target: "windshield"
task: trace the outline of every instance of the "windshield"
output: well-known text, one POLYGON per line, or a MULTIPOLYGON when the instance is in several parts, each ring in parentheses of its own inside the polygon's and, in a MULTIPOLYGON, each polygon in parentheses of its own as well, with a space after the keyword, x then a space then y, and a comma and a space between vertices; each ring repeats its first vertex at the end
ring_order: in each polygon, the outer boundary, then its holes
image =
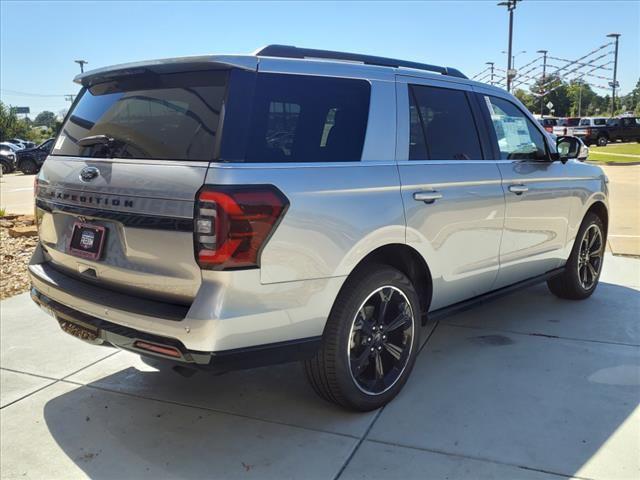
POLYGON ((84 89, 66 120, 53 148, 52 155, 88 157, 209 161, 213 160, 215 139, 227 82, 227 73, 219 71, 205 71, 159 75, 146 74, 120 78, 84 89), (101 142, 86 142, 87 137, 101 137, 109 140, 101 142))

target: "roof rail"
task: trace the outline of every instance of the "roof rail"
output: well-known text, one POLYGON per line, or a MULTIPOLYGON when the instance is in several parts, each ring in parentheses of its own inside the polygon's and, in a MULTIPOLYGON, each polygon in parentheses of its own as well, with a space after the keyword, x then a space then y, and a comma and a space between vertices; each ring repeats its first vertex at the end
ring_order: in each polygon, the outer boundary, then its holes
POLYGON ((262 56, 286 58, 313 58, 339 60, 356 62, 360 62, 365 64, 392 67, 397 68, 402 67, 429 71, 460 78, 468 78, 457 69, 402 60, 376 56, 334 51, 315 49, 300 48, 293 46, 272 44, 265 47, 255 52, 255 56, 262 56))

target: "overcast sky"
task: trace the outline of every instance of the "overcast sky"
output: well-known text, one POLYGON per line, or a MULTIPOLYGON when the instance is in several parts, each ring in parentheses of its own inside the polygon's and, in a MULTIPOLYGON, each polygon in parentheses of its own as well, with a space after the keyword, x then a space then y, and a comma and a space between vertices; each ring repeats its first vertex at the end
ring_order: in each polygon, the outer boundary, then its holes
MULTIPOLYGON (((507 26, 506 8, 496 6, 496 1, 356 2, 130 2, 120 1, 98 2, 20 2, 3 0, 0 4, 0 96, 3 102, 16 106, 30 106, 33 116, 43 109, 59 112, 68 105, 63 96, 79 91, 72 79, 80 70, 74 59, 87 59, 89 69, 125 62, 166 57, 210 53, 249 53, 266 44, 278 43, 372 54, 456 67, 471 77, 485 68, 485 62, 494 61, 498 67, 506 68, 507 26)), ((545 49, 554 57, 576 59, 608 42, 607 33, 620 32, 619 78, 621 93, 629 93, 640 76, 640 1, 578 1, 524 0, 515 11, 514 52, 528 51, 516 57, 516 66, 525 64, 537 57, 536 50, 545 49)), ((607 80, 591 79, 596 84, 606 84, 607 80)))

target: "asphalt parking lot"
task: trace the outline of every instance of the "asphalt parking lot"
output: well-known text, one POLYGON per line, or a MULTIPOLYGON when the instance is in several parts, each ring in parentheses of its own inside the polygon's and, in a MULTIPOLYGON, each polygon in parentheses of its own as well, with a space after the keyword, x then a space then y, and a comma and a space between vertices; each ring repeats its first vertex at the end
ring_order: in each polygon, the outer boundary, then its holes
POLYGON ((422 334, 427 340, 409 382, 396 400, 380 411, 364 414, 348 413, 317 398, 306 383, 298 363, 216 376, 198 374, 188 379, 148 365, 129 353, 88 345, 68 336, 24 294, 1 302, 0 470, 2 478, 271 478, 340 479, 485 478, 534 479, 566 477, 601 479, 638 479, 640 473, 640 327, 640 260, 607 255, 601 284, 592 298, 583 302, 562 301, 550 295, 542 284, 449 318, 422 334))

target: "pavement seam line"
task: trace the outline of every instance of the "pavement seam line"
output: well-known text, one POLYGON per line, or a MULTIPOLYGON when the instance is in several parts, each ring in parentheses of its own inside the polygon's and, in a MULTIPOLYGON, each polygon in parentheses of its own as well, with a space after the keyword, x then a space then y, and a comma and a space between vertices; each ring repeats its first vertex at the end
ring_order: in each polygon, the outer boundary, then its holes
POLYGON ((542 338, 547 338, 555 340, 562 340, 609 345, 631 347, 640 347, 640 344, 625 343, 621 342, 607 341, 574 338, 572 337, 566 337, 533 332, 528 333, 515 331, 507 329, 485 327, 448 323, 443 320, 443 324, 450 327, 455 327, 469 329, 500 332, 513 334, 516 335, 528 336, 542 338))
POLYGON ((358 436, 353 435, 297 425, 289 423, 266 419, 229 411, 203 406, 193 405, 172 400, 162 399, 155 398, 118 390, 111 389, 103 386, 82 383, 77 381, 67 379, 63 379, 59 381, 71 385, 89 388, 109 393, 125 396, 142 400, 146 400, 161 403, 210 412, 223 415, 228 415, 245 419, 294 428, 320 433, 338 436, 353 439, 358 439, 358 436))
POLYGON ((59 379, 51 377, 34 374, 11 369, 4 367, 0 367, 0 370, 8 371, 13 373, 22 374, 34 377, 43 379, 52 380, 51 382, 44 386, 35 390, 4 406, 0 407, 0 410, 10 406, 39 392, 58 383, 63 381, 70 376, 80 372, 81 371, 98 363, 103 360, 105 360, 120 352, 116 351, 73 372, 59 379))
POLYGON ((373 443, 397 447, 432 453, 453 457, 466 459, 499 465, 512 467, 532 471, 549 474, 565 478, 569 478, 581 480, 595 480, 590 477, 577 476, 574 474, 567 474, 541 468, 532 467, 491 459, 441 450, 437 449, 415 446, 389 441, 370 439, 366 441, 373 443))
MULTIPOLYGON (((349 456, 347 458, 335 477, 334 476, 334 480, 339 480, 339 479, 350 462, 366 439, 371 430, 383 412, 386 407, 386 404, 378 411, 367 429, 363 435, 356 444, 349 456)), ((440 323, 437 320, 422 346, 420 347, 416 356, 416 361, 419 354, 420 354, 427 344, 435 332, 440 323)))
MULTIPOLYGON (((58 383, 58 380, 54 380, 39 388, 20 397, 19 398, 0 407, 0 411, 8 407, 21 401, 22 400, 35 394, 54 385, 54 384, 58 383)), ((38 378, 43 378, 44 380, 43 376, 38 378)), ((18 372, 14 372, 12 373, 16 373, 18 372)))

